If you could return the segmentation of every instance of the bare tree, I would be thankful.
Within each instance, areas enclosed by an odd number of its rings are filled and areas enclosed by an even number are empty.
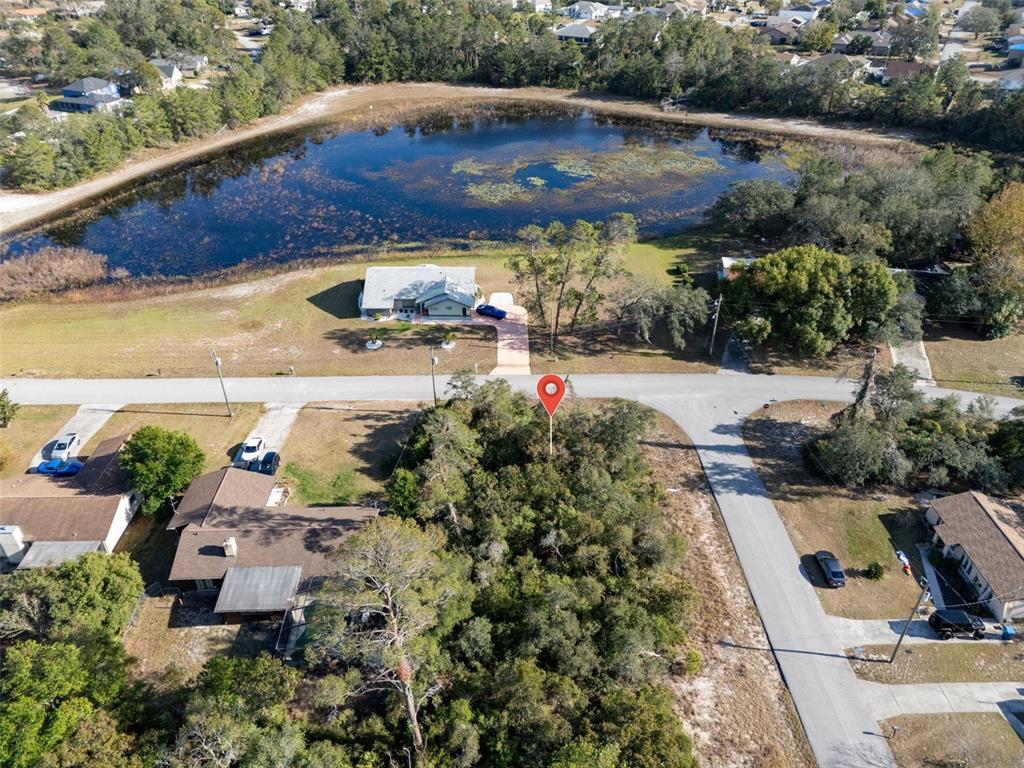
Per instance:
[[[320,600],[324,618],[315,627],[312,648],[314,657],[329,666],[359,670],[359,679],[343,694],[348,697],[372,693],[398,693],[403,701],[417,763],[422,764],[426,745],[419,721],[421,706],[444,689],[448,681],[440,668],[437,647],[431,632],[451,619],[453,613],[466,612],[471,591],[467,562],[449,557],[444,552],[445,534],[438,528],[421,529],[414,521],[384,516],[373,521],[342,544],[332,556],[335,571],[326,584]]]

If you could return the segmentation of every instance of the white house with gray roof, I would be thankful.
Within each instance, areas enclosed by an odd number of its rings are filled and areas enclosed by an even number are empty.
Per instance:
[[[382,316],[387,317],[394,315],[409,319],[420,316],[436,319],[451,319],[469,317],[476,302],[478,288],[475,282],[475,267],[444,267],[428,264],[411,267],[368,267],[362,292],[359,299],[359,307],[364,317]]]

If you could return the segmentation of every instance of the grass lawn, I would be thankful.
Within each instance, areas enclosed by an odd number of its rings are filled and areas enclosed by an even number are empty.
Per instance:
[[[262,403],[245,403],[233,404],[234,416],[229,420],[222,403],[128,405],[112,416],[81,451],[86,456],[101,440],[133,431],[144,425],[154,425],[173,430],[184,431],[194,437],[206,455],[205,471],[209,471],[228,465],[237,448],[255,425],[262,411]]]
[[[706,272],[717,272],[722,257],[732,257],[737,258],[751,255],[751,251],[757,251],[756,245],[715,230],[707,226],[698,226],[677,235],[641,241],[630,247],[625,257],[629,270],[635,275],[647,277],[656,282],[667,282],[672,271],[681,264],[685,264],[691,274]]]
[[[614,332],[605,330],[598,333],[582,333],[577,336],[561,336],[553,356],[549,351],[548,338],[540,332],[530,331],[531,364],[533,371],[552,370],[561,373],[715,373],[718,369],[718,361],[710,362],[704,353],[704,341],[702,337],[690,339],[682,353],[672,349],[667,331],[658,327],[652,335],[652,344],[645,344],[634,339],[628,329],[624,329],[621,336],[616,336]]]
[[[439,342],[443,328],[436,325],[372,324],[358,318],[357,300],[367,263],[348,262],[329,267],[299,270],[214,288],[182,287],[178,293],[133,298],[130,285],[100,294],[69,294],[60,302],[41,300],[0,308],[0,376],[76,377],[214,376],[209,350],[216,347],[228,376],[265,376],[287,373],[292,366],[299,375],[401,374],[423,372],[428,346]],[[637,244],[624,256],[629,271],[663,283],[672,281],[668,269],[683,259],[694,273],[706,269],[730,248],[723,237],[702,229],[685,235]],[[503,260],[513,250],[506,244],[474,244],[471,252],[432,251],[420,245],[392,247],[372,261],[379,266],[437,262],[477,266],[477,281],[487,297],[494,291],[517,291]],[[450,358],[449,370],[476,369],[485,374],[496,365],[495,333],[489,325],[455,325],[457,345]],[[656,371],[665,352],[651,354],[627,344],[616,357],[626,370],[644,370],[652,358]],[[384,349],[376,352],[364,349],[372,327],[386,332]],[[620,360],[635,351],[639,355],[636,361]]]
[[[1024,766],[1024,744],[1003,716],[994,713],[974,713],[907,715],[891,718],[880,723],[881,733],[890,734],[893,724],[899,727],[897,735],[889,743],[898,765],[904,768],[1013,768]]]
[[[1019,397],[1024,397],[1024,335],[1018,334],[999,339],[987,340],[979,337],[972,331],[949,325],[928,327],[925,342],[934,377],[939,385],[960,389]]]
[[[29,464],[37,451],[46,444],[77,411],[77,406],[50,406],[22,405],[7,428],[0,429],[0,459],[5,459],[0,467],[0,479],[23,473],[29,468]]]
[[[903,645],[892,664],[868,660],[850,660],[858,677],[873,681],[893,684],[916,683],[993,682],[1012,682],[1024,680],[1024,654],[1018,642],[938,642]],[[879,658],[889,659],[894,645],[864,646],[864,659]]]
[[[408,403],[353,403],[321,403],[309,404],[301,410],[281,451],[283,466],[281,476],[292,489],[290,503],[306,506],[352,503],[365,497],[379,494],[391,468],[382,464],[400,452],[418,411]]]
[[[820,479],[805,462],[801,448],[825,426],[830,415],[842,406],[836,403],[794,402],[773,404],[766,415],[750,418],[743,429],[747,447],[799,554],[804,573],[815,586],[826,613],[857,619],[901,617],[913,607],[918,595],[916,580],[903,574],[894,552],[901,548],[910,559],[915,575],[922,573],[916,543],[927,538],[914,498],[894,490],[882,490],[868,494],[857,494]],[[823,549],[830,550],[839,558],[847,573],[847,586],[842,589],[827,589],[813,553]],[[889,569],[883,578],[875,582],[863,576],[863,568],[876,559]]]

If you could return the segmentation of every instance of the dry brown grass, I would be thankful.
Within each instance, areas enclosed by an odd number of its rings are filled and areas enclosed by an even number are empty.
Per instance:
[[[826,357],[821,359],[806,358],[790,353],[765,347],[752,350],[749,356],[749,368],[754,373],[785,375],[823,376],[849,378],[855,379],[860,377],[873,354],[877,354],[876,364],[885,369],[892,366],[891,354],[887,344],[874,346],[844,345],[838,347]]]
[[[0,262],[0,302],[15,300],[46,293],[87,286],[105,280],[107,276],[107,257],[81,248],[47,247],[34,252]]]
[[[379,495],[392,466],[385,464],[400,452],[419,410],[410,403],[377,402],[316,403],[307,405],[301,410],[281,452],[283,466],[282,479],[294,489],[289,502],[296,504],[327,503],[355,500]],[[340,476],[346,478],[339,484],[352,493],[350,499],[326,499],[321,494],[330,495],[332,482]]]
[[[741,765],[777,768],[815,765],[796,714],[770,652],[749,651],[735,646],[769,647],[740,568],[691,443],[674,422],[659,413],[655,427],[643,440],[643,451],[668,495],[666,511],[673,528],[689,543],[682,568],[693,589],[693,618],[686,650],[698,649],[703,661],[698,675],[671,677],[669,683],[677,697],[677,706],[694,740],[696,754],[702,766],[713,768]]]
[[[186,432],[194,438],[206,454],[205,472],[229,465],[237,448],[255,425],[262,411],[262,403],[243,403],[233,404],[234,417],[228,419],[223,403],[191,403],[182,404],[128,405],[113,415],[83,448],[82,453],[86,456],[103,439],[132,432],[144,425],[155,425],[167,429]]]
[[[440,342],[445,325],[416,325],[406,330],[397,323],[372,323],[358,318],[357,299],[366,265],[350,263],[328,268],[295,271],[251,282],[170,295],[114,302],[100,300],[74,304],[25,303],[0,310],[2,375],[47,377],[164,376],[215,376],[209,353],[214,346],[224,361],[225,376],[266,376],[287,373],[291,365],[299,375],[397,374],[429,372],[428,346]],[[443,357],[446,374],[463,367],[488,372],[496,365],[495,331],[488,324],[456,325],[456,351]],[[447,263],[477,265],[477,281],[488,291],[510,289],[507,271],[497,262],[462,257]],[[365,349],[371,327],[387,331],[384,350]]]
[[[124,643],[126,651],[136,660],[131,669],[131,675],[152,685],[160,692],[169,692],[193,682],[207,660],[215,656],[230,653],[237,655],[254,655],[262,650],[271,648],[276,640],[276,629],[272,624],[261,622],[225,625],[220,617],[211,611],[212,606],[184,607],[172,595],[145,600],[134,625],[126,632]]]
[[[851,664],[859,677],[877,682],[895,684],[916,683],[995,682],[1014,682],[1024,679],[1024,651],[1018,642],[944,642],[903,645],[892,664],[882,663],[876,660],[890,658],[894,645],[864,646],[863,660],[851,659]]]
[[[1001,339],[987,340],[977,336],[973,331],[943,325],[940,329],[930,328],[926,338],[926,346],[935,379],[940,386],[1014,397],[1024,397],[1024,334],[1012,335]]]
[[[548,339],[542,331],[531,331],[531,366],[535,371],[552,370],[561,373],[713,373],[718,370],[718,364],[707,359],[703,352],[703,338],[694,338],[681,353],[673,349],[666,331],[659,328],[652,336],[652,344],[636,341],[626,330],[618,337],[611,330],[592,333],[583,332],[576,336],[562,336],[556,346],[554,356],[549,351]]]
[[[127,552],[138,564],[146,586],[159,582],[165,582],[169,575],[177,544],[177,532],[166,530],[168,516],[148,517],[140,513],[135,516],[116,545],[115,552]]]
[[[916,542],[927,539],[918,506],[912,497],[897,490],[880,489],[869,493],[856,493],[823,480],[812,471],[803,456],[803,445],[827,426],[828,418],[842,406],[838,404],[795,401],[773,404],[769,410],[746,421],[744,432],[747,447],[797,550],[805,573],[814,585],[825,610],[829,614],[859,619],[899,617],[911,609],[919,592],[914,578],[904,575],[894,551],[901,548],[910,559],[915,576],[922,573]],[[847,572],[847,587],[840,589],[827,588],[813,554],[821,549],[831,550],[840,560]],[[863,569],[876,559],[889,569],[882,579],[874,581],[863,576]]]
[[[968,766],[972,768],[1021,768],[1024,764],[1024,747],[1020,738],[1000,713],[960,713],[956,714],[903,715],[880,722],[881,731],[888,735],[895,724],[899,729],[897,736],[888,742],[900,768],[940,768],[944,766]]]
[[[76,412],[76,406],[52,406],[22,405],[7,428],[0,429],[0,452],[7,457],[7,462],[0,469],[0,479],[23,473],[29,468],[29,463],[37,451],[45,445]]]

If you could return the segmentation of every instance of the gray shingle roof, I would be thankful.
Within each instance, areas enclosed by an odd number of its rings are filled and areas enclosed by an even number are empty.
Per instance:
[[[413,267],[367,267],[361,307],[369,309],[391,308],[396,300],[412,300],[420,302],[442,295],[447,295],[460,303],[470,306],[474,305],[476,293],[475,267],[447,267],[426,264]]]
[[[946,545],[959,545],[967,554],[998,596],[1020,593],[1024,586],[1024,524],[1015,512],[983,494],[971,491],[936,499],[930,503],[932,508],[939,516],[940,522],[933,527]]]
[[[85,553],[100,551],[101,541],[34,541],[29,547],[28,551],[18,565],[18,569],[26,569],[55,566],[77,557]]]

